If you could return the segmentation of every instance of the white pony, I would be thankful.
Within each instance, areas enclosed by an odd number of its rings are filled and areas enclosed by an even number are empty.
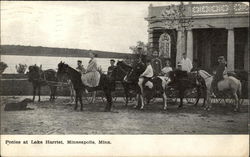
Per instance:
[[[240,111],[240,105],[239,98],[241,94],[241,84],[240,80],[239,80],[232,76],[224,75],[224,79],[218,82],[217,86],[219,92],[230,92],[230,95],[231,93],[234,99],[234,102],[236,106],[234,110],[235,111]],[[213,78],[214,77],[207,72],[203,70],[199,70],[198,72],[203,79],[205,80],[207,88],[207,101],[206,105],[205,110],[210,110],[212,106],[211,103],[211,85]]]

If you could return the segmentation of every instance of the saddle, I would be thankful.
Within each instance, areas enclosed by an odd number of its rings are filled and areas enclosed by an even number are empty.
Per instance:
[[[148,87],[150,89],[154,89],[152,88],[158,89],[162,88],[162,81],[166,81],[166,85],[167,84],[170,82],[170,78],[163,76],[155,76],[151,78],[145,83],[145,84],[143,88]]]

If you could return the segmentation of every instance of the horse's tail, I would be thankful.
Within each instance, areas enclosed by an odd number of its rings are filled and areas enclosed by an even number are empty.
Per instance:
[[[242,87],[241,81],[239,81],[239,82],[237,93],[239,99],[241,97]]]

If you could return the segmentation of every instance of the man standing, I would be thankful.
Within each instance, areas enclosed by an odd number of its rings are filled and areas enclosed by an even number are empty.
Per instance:
[[[218,56],[218,60],[219,64],[217,68],[216,67],[216,72],[213,78],[211,85],[211,93],[212,97],[216,97],[214,93],[215,92],[217,92],[218,91],[217,86],[218,82],[224,79],[223,74],[224,76],[224,72],[226,69],[226,62],[224,56],[220,56],[219,58]]]
[[[83,61],[79,60],[78,59],[77,64],[76,70],[80,73],[82,74],[85,73],[86,70],[85,69],[83,65],[82,66],[82,62]]]
[[[108,73],[107,71],[108,76],[112,76],[111,75],[113,71],[116,66],[113,64],[115,64],[115,60],[113,59],[111,59],[110,62],[111,66],[108,67]]]
[[[182,69],[184,71],[190,72],[193,67],[192,62],[188,57],[187,59],[187,55],[188,54],[184,53],[182,54],[183,58],[181,61]]]
[[[113,59],[111,59],[110,62],[111,66],[108,67],[108,70],[107,75],[111,81],[112,82],[114,82],[110,85],[112,86],[112,90],[115,91],[115,78],[113,78],[111,77],[114,70],[116,66],[113,64],[115,64],[115,60]]]

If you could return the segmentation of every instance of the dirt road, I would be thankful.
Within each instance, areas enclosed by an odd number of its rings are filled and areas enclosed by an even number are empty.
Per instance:
[[[146,106],[144,110],[139,110],[133,109],[133,104],[129,104],[126,108],[122,99],[120,99],[116,102],[114,104],[113,112],[103,112],[104,104],[102,101],[98,101],[94,104],[87,104],[85,101],[84,111],[73,111],[73,105],[69,103],[69,98],[64,97],[60,97],[54,102],[49,102],[47,97],[42,97],[42,102],[31,103],[27,106],[35,110],[17,111],[4,111],[3,109],[6,103],[17,102],[26,98],[32,98],[29,96],[24,96],[22,97],[1,97],[1,134],[28,134],[32,135],[41,134],[121,134],[229,134],[237,134],[248,133],[248,103],[246,99],[243,105],[242,105],[240,114],[233,112],[233,108],[231,105],[223,106],[223,104],[214,104],[212,111],[204,111],[200,104],[196,107],[186,104],[183,108],[179,109],[176,104],[169,103],[168,111],[162,111],[162,104],[161,100],[157,101]]]

